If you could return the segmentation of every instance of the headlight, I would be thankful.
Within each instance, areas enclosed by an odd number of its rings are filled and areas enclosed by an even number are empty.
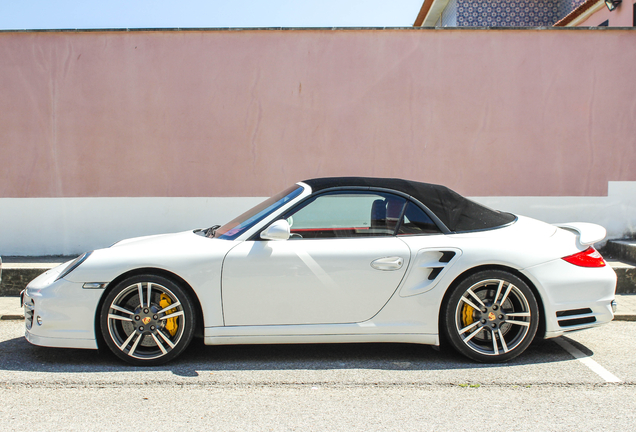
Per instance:
[[[82,255],[81,255],[71,262],[58,276],[55,280],[56,281],[66,276],[79,266],[82,263],[92,254],[92,250],[91,252],[87,252]]]

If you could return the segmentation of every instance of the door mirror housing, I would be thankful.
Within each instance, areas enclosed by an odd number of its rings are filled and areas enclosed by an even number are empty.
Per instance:
[[[290,226],[287,220],[278,220],[271,224],[268,228],[261,232],[260,238],[264,240],[288,240],[290,237]]]

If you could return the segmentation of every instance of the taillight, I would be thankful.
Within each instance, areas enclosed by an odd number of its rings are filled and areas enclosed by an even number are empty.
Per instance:
[[[592,247],[589,248],[581,252],[568,256],[561,258],[564,260],[574,265],[582,267],[604,267],[606,264],[601,254]]]

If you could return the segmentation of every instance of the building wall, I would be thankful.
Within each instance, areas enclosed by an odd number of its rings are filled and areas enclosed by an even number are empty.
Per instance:
[[[255,202],[307,177],[350,175],[397,177],[444,184],[467,196],[474,196],[510,211],[519,210],[549,221],[572,219],[605,223],[616,237],[636,226],[631,184],[636,181],[636,117],[634,80],[606,80],[636,69],[636,32],[625,30],[517,30],[513,31],[392,29],[386,30],[296,30],[25,32],[0,32],[0,203],[0,255],[74,253],[106,245],[127,236],[202,227],[225,222]],[[607,195],[611,184],[621,185],[618,192]]]
[[[562,19],[576,8],[585,2],[587,0],[560,0],[558,3],[558,20]]]
[[[586,1],[584,0],[516,0],[488,1],[475,0],[451,0],[444,9],[437,24],[444,27],[460,26],[465,27],[549,27]]]
[[[553,25],[559,18],[560,4],[562,0],[514,0],[494,1],[472,0],[458,0],[457,11],[457,25],[475,27],[481,26],[494,27],[545,27]]]
[[[634,4],[636,4],[633,0],[624,0],[615,10],[610,12],[607,7],[604,6],[585,20],[577,24],[578,27],[593,27],[598,26],[608,20],[608,27],[632,27],[636,25],[634,21]]]

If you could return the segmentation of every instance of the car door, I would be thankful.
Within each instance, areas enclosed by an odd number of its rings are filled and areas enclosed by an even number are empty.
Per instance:
[[[223,266],[222,289],[225,325],[274,325],[355,323],[370,319],[383,307],[398,287],[408,266],[410,251],[407,245],[393,234],[406,202],[404,198],[383,192],[361,191],[340,191],[319,195],[284,215],[290,223],[292,236],[287,240],[277,241],[251,240],[240,243],[227,254]]]

